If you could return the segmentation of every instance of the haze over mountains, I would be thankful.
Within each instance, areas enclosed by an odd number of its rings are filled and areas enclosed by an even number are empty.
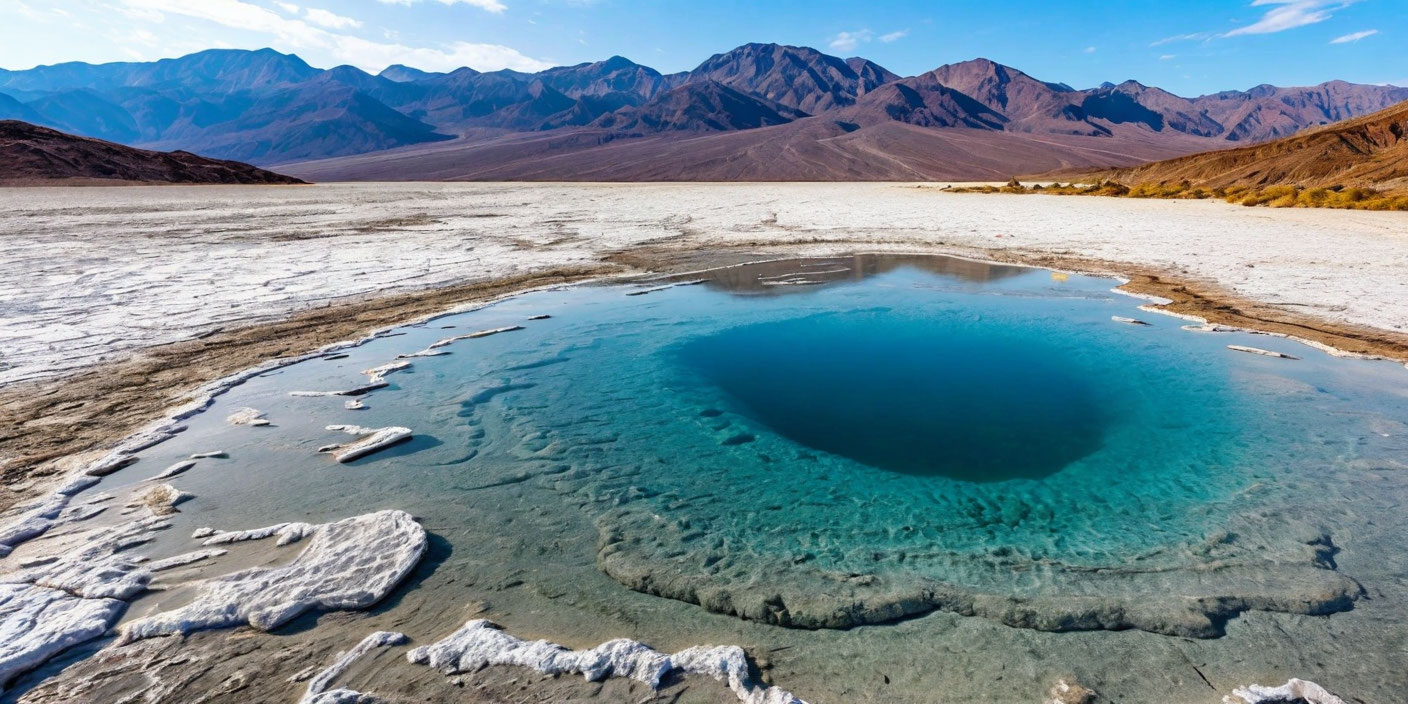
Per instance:
[[[280,170],[315,179],[424,179],[775,180],[996,178],[1073,166],[1125,164],[1274,139],[1305,129],[1373,112],[1408,99],[1408,88],[1331,82],[1301,89],[1265,86],[1186,99],[1133,81],[1080,90],[981,59],[943,66],[919,76],[901,77],[864,58],[839,59],[805,47],[751,44],[711,57],[692,71],[667,75],[620,57],[530,74],[512,71],[432,73],[395,65],[375,76],[345,65],[324,71],[274,50],[215,50],[150,63],[66,64],[0,73],[0,118],[24,120],[83,135],[151,149],[183,149],[214,157],[285,166]]]

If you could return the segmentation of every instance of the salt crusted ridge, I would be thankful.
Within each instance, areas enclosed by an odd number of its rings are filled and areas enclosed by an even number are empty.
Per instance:
[[[177,609],[134,620],[120,629],[120,642],[127,643],[151,637],[248,624],[262,630],[271,630],[312,609],[332,610],[365,608],[384,598],[417,565],[427,545],[426,531],[408,514],[398,510],[386,510],[318,526],[308,547],[288,565],[252,568],[201,582],[190,604]]]
[[[299,699],[299,704],[369,704],[376,701],[375,698],[347,688],[329,689],[333,681],[355,662],[375,648],[402,645],[409,640],[403,633],[385,631],[377,631],[367,636],[350,650],[339,654],[334,662],[311,679],[303,697]]]
[[[656,689],[669,672],[709,676],[726,684],[744,704],[806,704],[788,691],[755,683],[749,674],[746,653],[737,646],[695,646],[669,656],[630,639],[614,639],[588,650],[574,651],[546,640],[526,641],[506,633],[489,620],[475,619],[440,641],[411,650],[406,656],[411,662],[432,667],[446,674],[472,672],[490,665],[514,665],[528,667],[546,674],[581,674],[590,682],[612,677],[629,677]]]
[[[426,533],[409,514],[392,509],[325,524],[285,523],[257,530],[216,533],[206,542],[211,545],[278,536],[280,546],[313,535],[309,545],[289,565],[253,568],[197,583],[197,594],[188,606],[133,621],[122,629],[122,643],[158,635],[245,624],[269,630],[311,609],[361,609],[383,599],[416,565],[426,549]],[[147,589],[155,573],[224,555],[223,549],[202,549],[152,562],[130,550],[154,539],[156,532],[171,527],[162,516],[150,516],[77,534],[77,543],[65,542],[56,553],[25,562],[23,568],[0,575],[0,687],[69,648],[107,634],[133,598]],[[40,507],[55,517],[44,520],[68,523],[91,517],[100,502],[91,501],[68,508]]]
[[[19,674],[35,668],[69,648],[106,634],[127,606],[125,602],[146,589],[151,577],[151,567],[142,565],[143,558],[123,551],[151,540],[155,532],[170,526],[161,517],[153,516],[90,532],[54,558],[31,561],[27,567],[0,575],[0,689]],[[87,512],[75,515],[92,517]]]
[[[1346,704],[1342,699],[1332,694],[1316,683],[1295,678],[1278,687],[1270,687],[1252,684],[1247,687],[1234,689],[1232,696],[1223,698],[1224,704],[1279,704],[1287,702],[1307,702],[1311,704]]]
[[[381,428],[371,428],[355,425],[328,425],[327,430],[340,431],[362,437],[360,439],[337,449],[334,454],[334,459],[340,463],[350,462],[408,439],[412,436],[412,430],[406,427],[392,426]]]

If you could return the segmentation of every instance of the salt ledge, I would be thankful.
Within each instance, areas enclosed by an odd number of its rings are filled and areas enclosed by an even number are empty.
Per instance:
[[[571,673],[582,674],[589,682],[611,677],[629,677],[656,689],[667,674],[676,671],[684,674],[703,675],[725,682],[742,703],[749,704],[807,704],[802,700],[776,686],[762,686],[750,677],[746,653],[737,646],[695,646],[669,656],[631,639],[615,639],[587,650],[577,651],[543,640],[528,642],[506,633],[489,620],[475,619],[437,643],[415,648],[406,654],[409,661],[435,668],[447,675],[475,671],[490,665],[517,665],[554,675]]]
[[[369,704],[377,699],[346,688],[329,689],[333,681],[342,675],[352,664],[375,648],[402,645],[409,640],[402,632],[378,631],[367,636],[350,650],[339,654],[334,662],[311,679],[303,697],[299,700],[299,704]]]
[[[248,624],[263,631],[275,628],[310,610],[338,610],[366,608],[386,597],[413,569],[427,549],[426,532],[408,513],[396,510],[387,510],[317,526],[310,544],[291,562],[282,566],[252,568],[201,582],[191,602],[187,606],[128,622],[120,630],[121,644],[152,637]]]

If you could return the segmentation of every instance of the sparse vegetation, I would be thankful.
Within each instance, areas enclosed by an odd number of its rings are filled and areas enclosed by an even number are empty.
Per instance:
[[[1379,191],[1371,188],[1338,186],[1310,188],[1287,186],[1212,188],[1197,186],[1187,180],[1174,183],[1141,183],[1129,186],[1110,180],[1093,183],[1079,183],[1024,186],[1014,178],[1003,186],[958,187],[946,189],[957,193],[989,193],[1069,195],[1094,195],[1115,197],[1201,200],[1214,198],[1249,207],[1262,206],[1277,208],[1299,207],[1389,211],[1408,211],[1408,194]]]

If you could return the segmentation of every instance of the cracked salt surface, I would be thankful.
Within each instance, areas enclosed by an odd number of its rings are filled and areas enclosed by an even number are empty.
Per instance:
[[[0,193],[0,230],[6,237],[0,260],[0,289],[6,292],[0,311],[0,384],[48,376],[115,358],[145,345],[179,341],[217,328],[277,319],[292,311],[335,300],[516,274],[593,261],[631,246],[665,242],[691,248],[773,241],[810,241],[813,253],[835,253],[828,239],[882,248],[934,246],[1020,249],[1150,265],[1212,281],[1253,300],[1296,305],[1330,319],[1400,330],[1408,329],[1408,282],[1400,275],[1408,260],[1408,239],[1400,214],[1239,208],[1220,203],[963,195],[892,184],[337,184],[294,189],[234,188],[8,189]],[[415,221],[391,231],[377,225],[389,220]]]

